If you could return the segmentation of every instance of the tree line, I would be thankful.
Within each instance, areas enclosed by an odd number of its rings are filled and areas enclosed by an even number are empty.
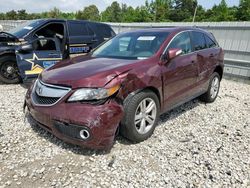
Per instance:
[[[134,8],[125,4],[119,4],[116,0],[102,12],[100,12],[96,5],[91,5],[83,8],[83,9],[76,12],[63,12],[55,7],[49,11],[40,13],[27,13],[26,10],[12,10],[8,12],[4,13],[0,13],[0,20],[26,20],[44,18],[54,18],[75,19],[79,19],[95,21],[110,22],[188,22],[193,20],[195,14],[195,21],[199,22],[214,21],[250,21],[250,0],[240,0],[239,6],[235,6],[229,7],[225,0],[221,0],[221,1],[218,5],[214,5],[211,9],[205,9],[202,5],[198,5],[197,0],[154,0],[150,1],[146,0],[144,5],[140,6]]]

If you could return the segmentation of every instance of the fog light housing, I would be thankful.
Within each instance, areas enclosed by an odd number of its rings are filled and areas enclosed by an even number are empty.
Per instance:
[[[83,125],[70,124],[63,122],[58,121],[54,121],[54,125],[57,130],[57,131],[66,136],[71,138],[76,139],[83,141],[87,141],[87,140],[91,139],[91,132],[89,128]]]
[[[84,140],[87,140],[90,136],[90,134],[88,130],[84,129],[82,129],[79,133],[81,138]]]

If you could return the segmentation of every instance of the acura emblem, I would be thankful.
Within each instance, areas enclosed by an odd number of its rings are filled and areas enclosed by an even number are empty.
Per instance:
[[[41,87],[38,87],[38,94],[41,95],[43,90],[42,89]]]

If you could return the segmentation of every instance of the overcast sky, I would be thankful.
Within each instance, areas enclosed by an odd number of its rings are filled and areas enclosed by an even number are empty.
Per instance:
[[[9,11],[14,9],[15,10],[25,9],[29,12],[40,12],[47,11],[53,8],[54,7],[58,7],[60,10],[68,12],[76,11],[80,9],[91,4],[95,4],[101,11],[103,10],[113,2],[113,0],[1,0],[0,11],[0,12],[4,12]],[[143,0],[116,0],[120,3],[125,3],[134,7],[135,7],[139,5],[143,5],[145,1]],[[198,0],[199,4],[200,4],[206,8],[211,8],[214,4],[218,4],[221,0]],[[237,5],[239,4],[239,0],[226,0],[227,4],[230,6]]]

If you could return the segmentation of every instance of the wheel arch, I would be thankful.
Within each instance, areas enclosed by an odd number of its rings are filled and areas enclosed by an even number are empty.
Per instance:
[[[223,73],[223,68],[219,65],[215,67],[214,72],[217,72],[220,76],[220,81],[222,79]]]
[[[149,86],[141,90],[149,90],[153,92],[157,95],[159,102],[161,108],[161,97],[160,93],[158,89],[152,86]]]
[[[0,58],[6,57],[7,56],[11,56],[16,57],[16,54],[13,52],[6,52],[1,54],[0,53]]]
[[[161,109],[161,99],[162,99],[161,95],[159,91],[156,87],[150,86],[145,87],[140,89],[138,89],[132,92],[128,95],[127,96],[125,99],[126,100],[140,92],[147,90],[152,92],[155,93],[159,101],[160,107]]]

